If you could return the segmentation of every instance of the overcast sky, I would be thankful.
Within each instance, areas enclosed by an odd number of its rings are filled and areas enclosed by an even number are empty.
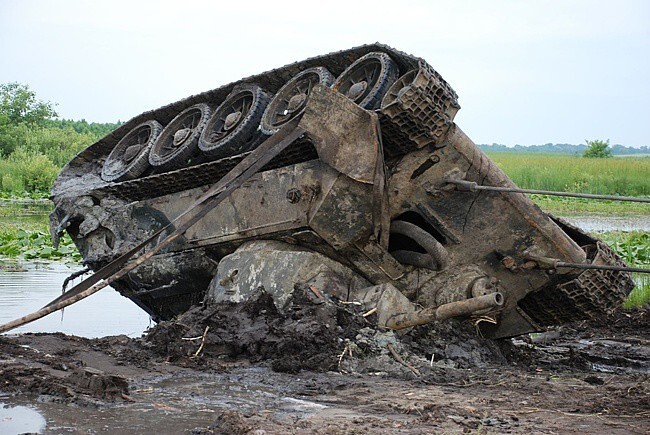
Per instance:
[[[462,107],[455,120],[475,142],[508,144],[583,143],[585,139],[610,139],[614,143],[635,146],[650,145],[650,1],[639,0],[489,1],[293,1],[136,1],[0,0],[0,83],[15,81],[28,84],[40,98],[58,103],[57,109],[62,117],[104,122],[125,121],[140,113],[247,76],[310,57],[377,41],[426,59],[456,89]]]

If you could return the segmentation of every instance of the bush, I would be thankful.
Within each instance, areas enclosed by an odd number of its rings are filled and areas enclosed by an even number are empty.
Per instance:
[[[17,177],[16,175],[8,173],[4,173],[0,181],[0,186],[4,192],[17,193],[24,192],[24,186],[22,181],[22,177]]]
[[[46,156],[41,153],[30,151],[20,146],[6,161],[7,172],[2,177],[2,186],[3,190],[11,192],[16,192],[20,190],[31,192],[48,192],[60,169]]]
[[[23,183],[26,191],[48,192],[51,187],[55,179],[59,172],[59,168],[46,156],[41,154],[35,154],[28,156],[23,167]]]
[[[38,128],[32,129],[30,133],[25,139],[25,146],[29,151],[42,154],[48,157],[56,166],[61,167],[79,152],[94,142],[97,138],[90,133],[81,134],[76,132],[70,128],[62,129],[51,127],[49,128]]]
[[[94,142],[98,138],[90,133],[78,133],[70,127],[63,128],[53,127],[40,127],[36,125],[19,124],[17,125],[5,124],[0,126],[0,187],[3,192],[16,194],[31,193],[47,193],[60,169],[79,152]]]

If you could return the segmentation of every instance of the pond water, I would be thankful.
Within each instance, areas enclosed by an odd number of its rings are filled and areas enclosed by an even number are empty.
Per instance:
[[[11,226],[23,226],[30,227],[37,224],[41,226],[47,226],[49,219],[49,215],[52,210],[52,203],[46,200],[32,201],[5,201],[0,201],[0,225],[11,224]]]
[[[88,298],[67,308],[62,312],[54,313],[10,332],[11,333],[38,332],[58,332],[91,338],[122,334],[134,337],[140,336],[151,324],[149,316],[132,302],[111,288],[107,287]],[[17,261],[5,260],[0,268],[0,325],[39,309],[60,295],[64,280],[73,273],[81,269],[80,265],[57,262]],[[51,201],[1,201],[0,206],[0,227],[39,229],[46,232],[52,207]],[[79,282],[80,278],[69,284],[68,288]]]
[[[582,216],[578,215],[572,216],[560,216],[574,225],[588,232],[623,231],[650,231],[650,208],[648,215],[611,216],[607,215],[589,216]]]
[[[91,338],[122,334],[137,338],[150,324],[149,316],[132,302],[111,288],[108,287],[91,296],[67,308],[62,312],[54,313],[12,331],[9,333],[36,332],[58,332]],[[63,282],[70,274],[81,269],[78,265],[72,266],[55,262],[45,263],[21,262],[19,267],[24,270],[19,272],[0,271],[0,324],[3,324],[39,309],[60,295]],[[78,283],[81,278],[77,278],[74,283]]]

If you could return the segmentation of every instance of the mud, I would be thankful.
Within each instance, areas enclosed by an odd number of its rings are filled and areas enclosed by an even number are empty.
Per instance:
[[[399,335],[374,329],[371,315],[364,317],[357,305],[336,303],[313,294],[308,288],[296,288],[288,313],[277,312],[269,295],[261,291],[247,303],[235,306],[225,304],[197,307],[175,321],[161,323],[140,340],[120,336],[91,340],[59,334],[31,334],[0,338],[0,402],[34,406],[47,417],[47,433],[116,431],[192,433],[196,434],[307,433],[429,433],[434,432],[535,433],[646,433],[650,428],[650,350],[648,310],[622,311],[600,323],[579,322],[537,336],[495,341],[479,338],[472,323],[452,322],[414,330]]]
[[[246,358],[252,363],[267,361],[276,372],[297,373],[303,370],[328,371],[337,369],[337,356],[341,351],[341,342],[355,338],[359,330],[369,323],[354,310],[316,295],[306,286],[297,285],[291,297],[287,314],[282,314],[276,309],[272,296],[261,288],[247,301],[241,304],[223,303],[205,307],[196,307],[172,322],[163,322],[149,332],[146,341],[155,353],[166,357],[168,361],[186,365],[212,365],[220,359]]]

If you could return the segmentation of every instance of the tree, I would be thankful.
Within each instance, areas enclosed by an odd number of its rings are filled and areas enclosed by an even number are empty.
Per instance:
[[[585,141],[588,147],[583,153],[583,157],[592,158],[608,158],[613,156],[609,147],[609,138],[607,141],[599,140]]]
[[[0,120],[10,124],[17,125],[21,123],[32,124],[43,126],[46,121],[57,116],[53,103],[40,100],[36,98],[35,92],[30,89],[28,85],[13,82],[9,83],[0,84]]]

